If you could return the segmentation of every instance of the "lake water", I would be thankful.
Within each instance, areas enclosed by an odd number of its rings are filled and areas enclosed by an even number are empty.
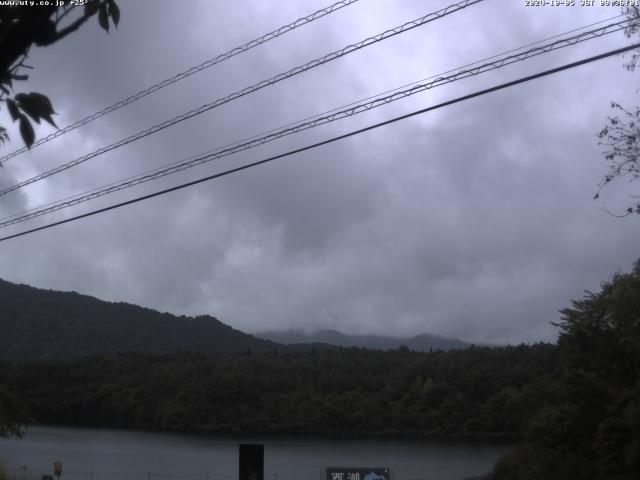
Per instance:
[[[37,426],[29,428],[22,439],[0,439],[0,457],[4,457],[10,477],[19,480],[40,480],[43,474],[52,474],[53,461],[63,461],[63,474],[60,480],[232,480],[238,478],[238,443],[265,443],[265,480],[292,480],[297,479],[324,480],[325,467],[390,467],[392,480],[456,480],[481,475],[489,471],[496,460],[510,446],[464,443],[377,441],[341,441],[301,439],[217,438],[198,436],[96,429],[85,429]]]

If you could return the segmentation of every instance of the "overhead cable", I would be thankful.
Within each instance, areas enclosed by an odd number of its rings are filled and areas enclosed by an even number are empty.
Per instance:
[[[215,65],[281,36],[289,32],[352,4],[360,0],[341,0],[327,7],[305,16],[277,29],[219,55],[155,84],[95,113],[62,128],[36,141],[29,147],[22,147],[0,158],[0,165],[4,164],[7,160],[85,125],[101,117],[132,103],[168,86]]]
[[[0,190],[0,196],[61,172],[85,162],[102,154],[123,146],[215,108],[279,82],[344,56],[348,54],[431,22],[485,0],[464,0],[404,24],[338,50],[245,88],[194,109],[116,142],[18,183]]]
[[[20,232],[0,238],[0,242],[16,238],[36,232],[116,209],[209,181],[290,156],[320,147],[329,144],[422,114],[451,105],[459,103],[484,95],[537,79],[616,55],[635,49],[640,48],[640,42],[551,69],[504,83],[466,95],[432,106],[406,114],[334,137],[261,160],[227,170],[205,177],[152,193],[134,198],[129,200],[55,222]]]
[[[543,54],[616,32],[630,26],[630,21],[624,20],[533,48],[522,52],[502,57],[494,61],[468,69],[462,68],[447,76],[434,76],[435,80],[419,84],[414,84],[409,88],[402,90],[361,103],[352,104],[347,108],[315,117],[311,120],[297,123],[279,130],[274,130],[263,136],[255,137],[212,151],[194,156],[188,159],[130,178],[49,204],[41,208],[35,209],[0,220],[0,228],[28,220],[122,190],[163,177],[276,140],[280,138],[325,124],[356,115],[436,87],[501,68]]]
[[[302,119],[256,134],[250,136],[222,146],[217,149],[229,147],[247,141],[252,140],[287,127],[331,113],[359,103],[401,90],[414,85],[466,68],[515,52],[576,32],[626,16],[623,13],[615,16],[605,19],[546,38],[475,61],[435,75],[405,84],[401,86],[360,99]],[[204,154],[202,153],[197,155],[193,155],[188,158],[179,160],[153,169],[112,182],[106,185],[99,186],[84,192],[67,196],[67,197],[43,204],[0,218],[0,222],[8,219],[74,198],[129,180],[153,173],[170,166],[194,159]],[[213,149],[205,153],[211,153],[215,151]]]

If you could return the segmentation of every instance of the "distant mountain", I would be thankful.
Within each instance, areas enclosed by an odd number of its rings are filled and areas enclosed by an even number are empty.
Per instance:
[[[289,348],[240,332],[210,316],[199,316],[195,317],[177,316],[130,304],[108,302],[74,292],[63,292],[41,289],[0,280],[0,359],[34,359],[74,357],[90,355],[111,355],[124,351],[166,353],[184,351],[192,351],[208,353],[262,352]]]
[[[321,330],[311,333],[307,333],[297,330],[274,330],[254,334],[261,338],[288,345],[309,343],[316,344],[326,344],[345,347],[358,347],[384,350],[395,349],[403,345],[414,351],[447,350],[454,348],[464,348],[470,346],[466,342],[456,339],[427,334],[422,334],[412,337],[402,338],[372,335],[347,335],[335,330]]]

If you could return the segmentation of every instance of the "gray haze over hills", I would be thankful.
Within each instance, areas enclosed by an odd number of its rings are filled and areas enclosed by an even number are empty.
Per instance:
[[[122,302],[109,302],[74,292],[64,292],[40,289],[0,280],[0,303],[2,307],[0,318],[0,359],[34,359],[75,357],[91,355],[113,355],[124,352],[170,353],[181,351],[199,352],[212,354],[229,353],[303,352],[309,352],[313,345],[319,348],[334,346],[380,349],[394,349],[404,345],[415,351],[443,350],[468,346],[462,341],[429,335],[421,335],[405,339],[368,335],[346,335],[334,330],[325,330],[306,334],[299,331],[273,332],[251,335],[235,329],[213,317],[206,315],[192,317],[178,316]]]
[[[276,330],[254,333],[257,337],[288,345],[308,343],[319,343],[345,347],[356,347],[385,350],[398,348],[403,345],[414,351],[445,350],[456,348],[464,348],[470,346],[466,342],[456,339],[427,334],[422,334],[406,338],[374,335],[347,335],[335,330],[321,330],[313,332],[307,332],[299,330],[288,330],[280,331]]]

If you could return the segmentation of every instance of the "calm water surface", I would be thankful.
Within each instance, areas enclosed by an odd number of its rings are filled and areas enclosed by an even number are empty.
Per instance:
[[[17,480],[40,480],[43,473],[51,474],[53,461],[63,461],[63,480],[230,480],[238,478],[238,443],[265,443],[265,480],[322,479],[327,466],[376,467],[390,467],[393,480],[421,479],[426,480],[459,480],[488,472],[496,460],[510,446],[463,443],[368,441],[332,441],[328,440],[212,438],[197,436],[112,430],[51,427],[30,427],[23,439],[0,439],[0,456],[6,461],[9,474]]]

